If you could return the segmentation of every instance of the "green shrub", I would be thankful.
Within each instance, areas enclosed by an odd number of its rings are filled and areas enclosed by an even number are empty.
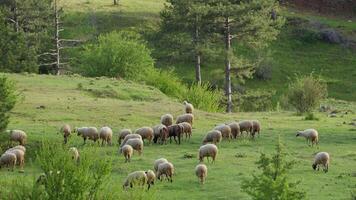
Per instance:
[[[131,80],[143,80],[148,70],[152,70],[154,66],[154,61],[151,55],[151,51],[146,47],[145,43],[137,33],[129,31],[121,31],[117,32],[116,31],[106,34],[100,35],[97,43],[86,45],[79,56],[80,63],[79,70],[83,75],[90,76],[98,76],[119,77]]]
[[[257,175],[253,174],[252,180],[245,180],[242,185],[242,189],[255,200],[265,199],[292,200],[299,200],[305,198],[305,191],[299,191],[297,187],[299,182],[292,183],[288,181],[288,172],[293,166],[296,163],[292,161],[286,161],[286,153],[284,152],[284,148],[279,137],[278,143],[276,146],[276,152],[273,156],[268,156],[263,153],[261,154],[260,159],[257,163],[258,168],[262,170],[262,173]]]
[[[6,129],[9,122],[9,113],[14,107],[18,98],[18,96],[15,90],[15,87],[13,82],[9,80],[6,76],[2,75],[0,75],[0,133]]]
[[[320,119],[316,117],[314,113],[307,113],[305,117],[305,120],[318,120]]]
[[[289,104],[296,109],[298,113],[302,113],[311,112],[319,105],[321,100],[325,99],[327,95],[327,85],[318,78],[314,77],[312,74],[308,76],[297,77],[289,86],[286,96]]]
[[[276,92],[277,91],[262,91],[259,90],[255,91],[249,91],[245,94],[236,96],[235,95],[233,99],[237,99],[237,107],[239,111],[247,112],[264,111],[269,111],[273,110],[273,99],[272,99]]]

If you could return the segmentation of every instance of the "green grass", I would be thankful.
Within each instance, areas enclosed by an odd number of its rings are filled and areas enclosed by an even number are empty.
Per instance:
[[[292,180],[302,180],[301,188],[307,192],[307,199],[351,199],[351,190],[355,188],[356,145],[356,129],[347,124],[356,117],[355,113],[329,118],[323,113],[317,113],[318,121],[306,121],[303,116],[298,116],[290,112],[271,112],[224,114],[203,112],[198,110],[195,113],[196,119],[194,123],[193,136],[190,142],[183,141],[182,145],[171,144],[165,145],[145,145],[143,156],[134,155],[131,163],[125,165],[123,156],[117,154],[118,148],[117,143],[110,147],[100,147],[90,142],[83,147],[81,137],[72,134],[67,147],[76,146],[82,152],[96,152],[97,156],[112,156],[112,169],[110,181],[110,186],[114,190],[121,190],[122,182],[128,173],[137,170],[152,169],[154,160],[161,157],[165,157],[175,165],[176,171],[173,183],[163,182],[157,182],[149,193],[155,199],[181,199],[185,198],[194,199],[250,199],[247,195],[240,190],[241,183],[245,178],[250,178],[252,173],[258,173],[255,163],[258,159],[261,152],[272,153],[279,134],[284,142],[290,159],[295,159],[297,164],[290,174]],[[24,129],[28,134],[28,138],[25,173],[9,172],[4,169],[0,170],[0,199],[8,199],[1,195],[3,191],[12,190],[8,183],[15,179],[25,182],[31,182],[40,172],[34,156],[41,140],[46,139],[60,145],[63,139],[57,132],[64,123],[68,123],[72,126],[95,126],[99,127],[107,125],[113,128],[115,135],[121,128],[129,128],[134,129],[144,126],[152,126],[158,124],[162,114],[171,113],[175,116],[183,112],[183,105],[176,101],[167,97],[156,89],[140,84],[103,78],[97,79],[90,79],[73,76],[21,75],[8,74],[9,78],[16,82],[18,90],[23,92],[24,99],[16,107],[11,114],[11,123],[8,128]],[[194,169],[198,161],[196,157],[203,136],[218,123],[243,119],[259,119],[262,124],[262,135],[254,141],[246,140],[219,143],[219,154],[215,164],[206,163],[209,171],[206,185],[200,185],[194,174]],[[328,151],[331,156],[331,163],[329,173],[315,172],[311,167],[314,153],[319,151]],[[315,127],[320,133],[320,142],[319,149],[308,147],[304,139],[295,137],[296,130]],[[80,83],[85,87],[100,91],[108,85],[119,94],[125,94],[131,98],[99,98],[86,91],[77,88]],[[355,110],[356,104],[330,100],[330,103],[337,103],[339,110],[344,108]],[[0,139],[3,153],[8,140],[3,135]],[[192,159],[183,158],[186,153],[195,155]],[[134,94],[142,94],[143,98],[136,98]],[[43,104],[46,109],[36,109]]]

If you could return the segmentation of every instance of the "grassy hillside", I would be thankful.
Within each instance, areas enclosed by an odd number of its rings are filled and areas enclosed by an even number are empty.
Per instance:
[[[306,121],[290,112],[270,112],[226,114],[215,114],[198,111],[195,112],[196,119],[194,123],[193,136],[189,142],[183,141],[182,145],[171,144],[165,145],[145,145],[143,156],[135,154],[130,164],[125,164],[123,156],[117,154],[117,143],[112,146],[101,147],[90,142],[84,146],[81,138],[75,135],[71,136],[68,147],[75,146],[82,152],[91,152],[96,149],[94,156],[111,156],[113,168],[109,184],[113,190],[120,190],[124,178],[130,171],[152,169],[154,160],[164,156],[176,166],[176,173],[173,183],[159,182],[146,194],[155,199],[181,199],[189,197],[189,199],[250,199],[247,195],[240,190],[241,184],[244,179],[250,178],[252,173],[258,173],[255,163],[258,159],[261,152],[269,154],[273,151],[279,134],[284,142],[290,159],[296,160],[297,164],[290,174],[292,180],[302,180],[301,188],[307,191],[307,199],[351,199],[351,190],[355,190],[356,140],[355,128],[342,122],[350,123],[352,119],[356,118],[355,114],[340,115],[336,118],[329,118],[322,113],[317,114],[319,121]],[[24,98],[16,107],[11,114],[11,123],[8,128],[24,129],[28,134],[28,140],[25,173],[9,172],[4,169],[0,170],[0,199],[8,199],[4,194],[12,188],[7,184],[14,180],[19,180],[23,182],[31,182],[40,172],[34,156],[40,142],[45,138],[59,145],[62,144],[63,137],[57,134],[59,127],[65,123],[75,126],[111,126],[116,133],[123,128],[135,129],[144,126],[151,126],[159,123],[161,114],[172,113],[175,117],[183,111],[181,104],[167,97],[155,89],[139,84],[103,78],[91,79],[72,76],[62,76],[18,75],[8,74],[9,78],[16,82],[18,90],[22,92]],[[198,162],[196,155],[202,139],[206,132],[219,123],[243,119],[259,119],[262,124],[262,135],[254,141],[242,139],[229,142],[225,141],[219,144],[219,154],[215,164],[207,163],[209,174],[205,185],[200,185],[194,174],[194,168]],[[328,151],[331,156],[331,164],[329,173],[316,172],[311,169],[314,154],[320,151]],[[295,137],[296,130],[305,129],[312,127],[318,129],[320,134],[320,143],[319,148],[312,148],[307,146],[304,139]],[[356,108],[355,104],[346,103],[334,105],[352,110]],[[2,152],[8,146],[6,137],[2,135],[1,140]],[[186,153],[194,155],[191,159],[183,157]]]
[[[306,74],[313,73],[321,76],[327,81],[329,90],[329,96],[339,99],[355,101],[356,97],[356,86],[355,82],[356,74],[356,52],[341,45],[336,45],[314,40],[310,41],[295,34],[300,27],[286,26],[277,41],[273,42],[270,48],[272,63],[272,79],[267,81],[252,80],[248,80],[245,87],[249,90],[257,88],[261,89],[276,90],[275,102],[279,100],[279,96],[285,92],[287,83],[293,78],[295,74]],[[100,33],[129,28],[133,28],[144,34],[156,29],[159,22],[159,12],[163,7],[165,0],[147,0],[143,1],[135,0],[121,0],[119,6],[114,6],[111,0],[99,1],[101,0],[81,0],[77,1],[63,0],[61,2],[64,8],[65,14],[64,18],[66,30],[64,33],[65,37],[87,40],[93,39]],[[327,17],[301,11],[284,9],[282,14],[288,17],[295,17],[309,20],[323,24],[336,29],[348,35],[348,37],[355,38],[356,22],[334,17]],[[202,71],[202,75],[203,81],[209,81],[215,84],[223,85],[223,62],[219,63],[215,62],[204,62],[203,56]],[[179,63],[166,63],[157,58],[157,65],[163,68],[174,67],[179,76],[186,82],[190,82],[194,80],[194,62],[189,60]],[[235,45],[236,52],[250,53],[244,49],[240,49]],[[153,45],[157,41],[148,41]],[[156,48],[158,55],[161,51]],[[236,44],[235,40],[232,44]]]

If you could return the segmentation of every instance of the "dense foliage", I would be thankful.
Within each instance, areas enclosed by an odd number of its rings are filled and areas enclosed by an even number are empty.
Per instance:
[[[5,76],[1,75],[0,78],[0,132],[4,131],[6,128],[9,122],[9,113],[14,107],[16,103],[17,99],[17,94],[15,90],[14,83],[11,81]]]

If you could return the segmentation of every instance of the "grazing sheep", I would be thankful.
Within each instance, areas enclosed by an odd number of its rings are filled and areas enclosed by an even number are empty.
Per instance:
[[[172,140],[172,136],[177,144],[176,136],[177,138],[178,136],[178,144],[182,143],[181,142],[181,137],[183,136],[184,132],[184,127],[182,125],[176,124],[174,125],[172,125],[168,127],[170,142],[171,144]]]
[[[98,131],[96,127],[83,127],[81,128],[76,128],[75,131],[75,133],[76,131],[78,136],[82,136],[84,141],[84,145],[85,144],[87,139],[93,140],[95,142],[99,139],[99,135]]]
[[[235,139],[240,136],[240,127],[238,123],[236,122],[231,122],[233,123],[229,123],[228,125],[231,129],[231,133],[234,139]]]
[[[154,137],[154,132],[152,128],[150,127],[143,127],[138,129],[135,132],[135,134],[137,134],[141,135],[142,139],[143,140],[147,139],[150,145]]]
[[[184,129],[183,130],[183,131],[185,135],[185,139],[189,138],[189,141],[192,134],[192,129],[191,125],[187,122],[181,122],[183,123],[179,123],[179,125],[182,125]]]
[[[195,173],[199,180],[200,180],[201,184],[204,184],[205,180],[206,179],[208,170],[205,164],[198,164],[195,169]]]
[[[25,147],[21,145],[17,145],[17,146],[11,148],[6,151],[8,151],[16,149],[22,150],[25,154],[26,152],[26,148]]]
[[[154,165],[154,170],[157,174],[158,168],[158,166],[163,163],[168,162],[168,160],[164,158],[160,158],[160,159],[155,160]]]
[[[72,159],[77,162],[79,162],[80,156],[78,149],[76,147],[72,147],[68,150],[72,153]]]
[[[17,160],[16,154],[15,154],[11,152],[9,152],[2,154],[2,156],[0,158],[0,168],[1,170],[2,166],[6,166],[10,171],[10,168],[12,168],[11,170],[13,171],[15,167]]]
[[[307,129],[303,131],[298,131],[296,135],[296,137],[300,136],[305,137],[308,145],[310,145],[310,141],[311,142],[311,146],[315,145],[313,144],[317,145],[319,141],[318,140],[318,132],[314,129]]]
[[[126,144],[127,140],[137,138],[142,140],[142,139],[141,135],[135,134],[130,134],[126,136],[125,137],[123,141],[120,145],[120,147],[124,146]]]
[[[126,144],[126,145],[123,146],[121,150],[125,158],[125,162],[129,162],[131,161],[132,153],[133,155],[133,150],[132,146]]]
[[[173,123],[173,116],[170,114],[164,114],[166,115],[162,115],[161,118],[161,124],[162,124],[168,127],[169,125],[170,127]]]
[[[218,149],[216,145],[212,144],[208,144],[201,146],[199,149],[199,158],[200,162],[203,162],[204,157],[207,157],[208,161],[209,161],[208,157],[212,157],[213,161],[211,162],[215,162],[215,159],[218,153]]]
[[[166,143],[167,139],[169,135],[168,129],[165,125],[161,124],[157,125],[153,127],[154,132],[154,136],[153,140],[154,144],[155,142],[156,144],[159,139],[161,142],[161,144]]]
[[[221,142],[222,138],[222,133],[218,130],[213,130],[209,132],[208,132],[206,136],[204,138],[202,143],[205,144],[209,143],[210,142],[214,144],[217,144]]]
[[[134,150],[138,151],[138,152],[140,156],[143,150],[143,143],[142,139],[136,138],[132,138],[134,139],[128,139],[125,144],[126,145],[130,145]],[[122,152],[122,148],[120,148],[120,152]]]
[[[232,137],[231,130],[230,126],[223,124],[224,125],[219,125],[214,128],[215,130],[219,130],[221,132],[222,136],[222,138],[227,139],[230,141],[230,140]]]
[[[143,187],[147,182],[147,177],[145,171],[136,171],[131,173],[130,173],[125,180],[123,184],[123,189],[127,189],[129,187],[133,188],[131,187],[138,185],[136,186],[141,186]]]
[[[121,131],[119,135],[118,140],[119,146],[121,143],[121,142],[127,135],[132,134],[132,133],[131,129],[125,129],[121,130]]]
[[[157,176],[158,180],[161,180],[162,182],[161,176],[165,175],[168,181],[173,182],[173,181],[172,177],[174,173],[174,167],[172,163],[168,162],[163,162],[165,163],[162,163],[158,165]]]
[[[66,124],[62,126],[60,130],[60,131],[63,135],[64,139],[64,144],[67,144],[68,139],[71,134],[71,129],[70,125]]]
[[[112,145],[112,140],[113,132],[111,128],[106,126],[104,128],[103,126],[100,130],[99,135],[100,139],[102,139],[102,145],[104,145],[104,141],[106,144]]]
[[[147,177],[148,190],[149,190],[151,185],[155,185],[154,184],[156,177],[155,173],[151,170],[149,170],[145,172]]]
[[[194,109],[193,105],[189,103],[186,101],[183,102],[183,103],[185,106],[185,112],[188,113],[193,113]]]
[[[329,163],[330,161],[330,157],[328,153],[326,152],[320,152],[315,155],[314,163],[312,164],[312,168],[315,170],[319,170],[320,166],[321,164],[323,168],[323,170],[325,173],[328,172]]]
[[[12,153],[16,155],[16,164],[20,166],[20,167],[22,170],[25,162],[25,152],[23,150],[19,149],[9,149],[4,153]]]
[[[259,136],[260,133],[261,127],[261,126],[260,122],[257,120],[252,120],[253,127],[252,130],[251,135],[252,133],[252,137],[254,137],[257,132]]]
[[[25,145],[27,139],[27,135],[24,131],[20,130],[10,130],[10,142],[19,142],[20,145]]]
[[[193,114],[192,114],[189,113],[185,114],[178,116],[176,120],[176,124],[178,124],[183,122],[187,122],[192,126],[193,126],[194,116]]]
[[[248,136],[252,131],[253,129],[253,123],[251,121],[247,120],[244,120],[239,122],[240,130],[241,134],[243,134],[244,130]]]

